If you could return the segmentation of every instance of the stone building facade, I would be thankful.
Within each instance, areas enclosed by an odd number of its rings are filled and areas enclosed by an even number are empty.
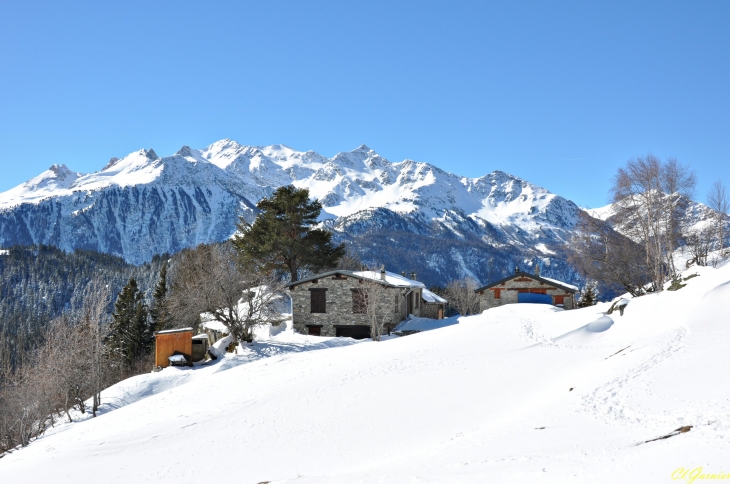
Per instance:
[[[576,308],[575,294],[579,289],[569,284],[523,272],[518,269],[513,275],[475,290],[480,296],[480,311],[504,305],[525,302],[550,304],[568,309]]]
[[[446,307],[448,303],[446,299],[442,298],[436,294],[424,288],[421,295],[422,301],[422,305],[420,309],[420,313],[421,317],[433,319],[443,319],[446,311]]]
[[[357,272],[338,270],[321,274],[289,284],[292,303],[292,314],[294,328],[298,333],[325,336],[347,336],[357,338],[365,338],[370,336],[370,320],[364,309],[362,301],[363,293],[368,285],[377,284],[379,288],[377,300],[378,314],[386,317],[386,326],[390,331],[410,314],[420,316],[426,312],[426,305],[423,299],[424,283],[385,271],[378,272],[368,271]]]

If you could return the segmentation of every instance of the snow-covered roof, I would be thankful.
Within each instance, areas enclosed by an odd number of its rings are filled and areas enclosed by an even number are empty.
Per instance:
[[[184,328],[165,330],[155,332],[156,335],[162,334],[166,334],[182,332],[192,332],[194,328],[190,327],[186,327],[188,328]]]
[[[208,339],[208,335],[204,333],[200,333],[202,334],[194,335],[192,339],[196,340],[197,339]]]
[[[425,288],[425,285],[419,281],[410,279],[404,276],[386,271],[384,280],[382,279],[380,271],[359,271],[355,272],[346,270],[337,270],[315,275],[289,284],[288,285],[289,288],[304,283],[331,276],[342,275],[362,279],[367,279],[375,281],[391,287],[396,287]]]
[[[178,354],[177,355],[173,355],[168,358],[169,361],[172,362],[186,361],[186,359],[184,355]]]
[[[223,323],[219,321],[210,319],[212,320],[204,321],[201,325],[203,328],[224,333],[229,333],[229,328]],[[212,318],[212,316],[206,313],[200,316],[206,319],[206,316]]]
[[[393,286],[406,287],[418,287],[425,288],[424,284],[416,280],[413,280],[401,275],[386,271],[385,272],[385,282]],[[379,281],[383,280],[380,271],[361,271],[357,272],[352,272],[355,276]]]
[[[446,304],[448,301],[427,289],[424,288],[422,292],[422,298],[425,302],[429,303],[433,303]]]
[[[575,291],[579,291],[579,288],[573,285],[557,280],[540,276],[540,278],[546,281],[554,283],[573,290]]]
[[[578,292],[579,290],[576,286],[560,281],[520,271],[499,280],[479,288],[474,291],[477,292],[481,292],[492,287],[496,286],[518,277],[526,277],[558,287],[570,292]]]

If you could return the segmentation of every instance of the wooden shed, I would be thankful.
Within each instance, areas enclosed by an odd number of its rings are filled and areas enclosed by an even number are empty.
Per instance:
[[[205,359],[209,346],[209,338],[207,334],[203,333],[192,337],[192,361],[197,362]]]
[[[164,368],[169,366],[169,357],[173,356],[176,352],[185,356],[186,360],[190,363],[192,362],[193,342],[193,328],[183,328],[179,329],[167,330],[155,332],[155,367],[159,367]]]

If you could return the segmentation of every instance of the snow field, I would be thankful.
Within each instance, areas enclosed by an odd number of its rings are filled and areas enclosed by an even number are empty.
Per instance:
[[[91,479],[106,482],[197,482],[201,481],[338,483],[361,482],[669,482],[675,469],[702,467],[708,472],[730,472],[730,357],[727,350],[730,342],[730,268],[694,268],[686,274],[698,273],[682,290],[632,299],[623,314],[603,315],[610,303],[567,312],[545,305],[508,305],[440,328],[378,343],[302,336],[287,330],[267,336],[244,352],[213,365],[189,370],[170,369],[118,384],[119,397],[132,393],[127,387],[149,388],[159,379],[150,395],[96,418],[63,427],[0,461],[0,478],[5,482],[52,479],[61,483]],[[668,439],[644,443],[689,424],[693,430]],[[171,381],[188,374],[186,384],[162,383],[169,377]],[[323,351],[304,351],[319,341]]]

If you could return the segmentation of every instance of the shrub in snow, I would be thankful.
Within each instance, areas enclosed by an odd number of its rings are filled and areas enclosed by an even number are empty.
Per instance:
[[[596,288],[596,282],[588,282],[584,288],[581,292],[580,298],[577,304],[577,307],[580,308],[592,306],[597,303],[598,292]]]

